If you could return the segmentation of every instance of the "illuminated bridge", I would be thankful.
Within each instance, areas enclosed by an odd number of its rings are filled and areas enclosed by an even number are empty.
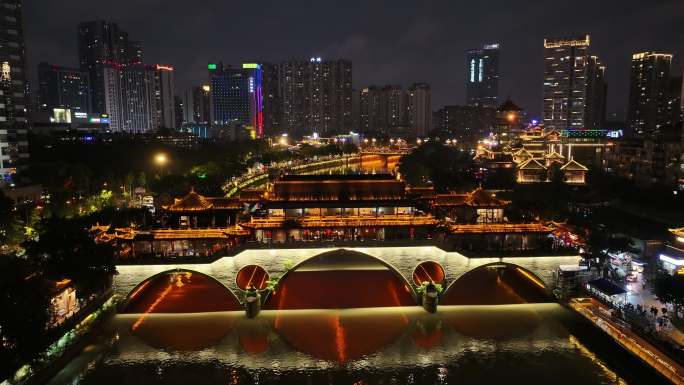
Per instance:
[[[123,312],[138,313],[187,313],[240,310],[244,291],[246,287],[266,288],[270,280],[279,279],[275,292],[266,296],[263,307],[267,309],[330,309],[411,306],[419,304],[417,290],[421,282],[432,281],[444,285],[440,303],[448,305],[501,304],[547,302],[555,281],[554,273],[559,265],[578,264],[580,256],[556,256],[489,258],[468,258],[456,252],[446,252],[434,246],[419,247],[321,248],[293,249],[247,250],[233,257],[224,257],[211,263],[197,264],[119,265],[114,284],[116,293],[127,300]]]

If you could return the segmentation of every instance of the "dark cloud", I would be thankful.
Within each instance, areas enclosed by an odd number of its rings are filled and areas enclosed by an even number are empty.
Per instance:
[[[407,85],[424,81],[433,84],[433,106],[463,103],[465,75],[464,51],[487,42],[500,42],[502,46],[502,69],[501,97],[509,95],[533,114],[539,113],[541,102],[542,41],[545,36],[591,33],[593,53],[601,57],[608,67],[609,108],[612,112],[625,110],[631,53],[643,50],[662,50],[674,53],[676,62],[684,53],[684,5],[681,0],[586,0],[564,1],[532,0],[524,1],[496,0],[468,2],[448,0],[396,0],[300,1],[264,0],[260,1],[202,0],[191,2],[184,0],[25,0],[25,21],[31,67],[44,60],[64,65],[77,65],[76,26],[81,21],[100,19],[118,22],[135,39],[142,41],[148,63],[171,63],[176,67],[177,89],[204,82],[206,61],[219,60],[236,64],[243,60],[258,59],[278,62],[290,58],[306,58],[314,55],[349,58],[353,61],[355,86],[390,83]]]

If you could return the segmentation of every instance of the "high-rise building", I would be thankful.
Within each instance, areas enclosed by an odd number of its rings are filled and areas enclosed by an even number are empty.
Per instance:
[[[670,113],[670,123],[672,126],[676,126],[682,123],[683,119],[682,112],[682,94],[684,93],[683,80],[683,76],[672,76],[669,83],[668,98],[668,109]]]
[[[280,88],[282,93],[282,129],[292,136],[305,133],[304,107],[305,97],[305,88],[304,84],[307,77],[308,69],[308,62],[292,60],[281,63],[280,70],[281,74],[280,79],[281,84]]]
[[[415,83],[408,89],[407,96],[407,123],[413,135],[420,137],[426,136],[432,129],[432,118],[431,95],[430,85],[425,83]]]
[[[122,75],[123,66],[116,64],[108,64],[101,67],[102,85],[103,85],[102,92],[104,103],[101,110],[106,111],[110,119],[110,129],[115,132],[119,132],[124,131],[123,113],[124,111],[122,89],[123,73]]]
[[[667,53],[644,52],[634,54],[632,58],[628,112],[628,120],[631,128],[638,134],[652,134],[662,126],[670,124],[671,118],[668,105],[670,81],[670,74],[672,55]]]
[[[24,34],[22,24],[22,0],[0,0],[0,34],[2,38],[2,44],[0,44],[0,184],[12,182],[12,175],[26,166],[29,155],[28,150],[28,133],[27,110],[28,102],[27,93]]]
[[[174,98],[175,120],[175,125],[176,129],[180,129],[183,125],[184,121],[184,114],[183,99],[179,96],[175,95]]]
[[[402,126],[405,124],[405,100],[401,85],[387,85],[383,89],[387,102],[387,121],[388,129],[392,130]]]
[[[605,78],[605,72],[606,68],[596,56],[590,56],[587,58],[586,77],[586,88],[585,111],[584,119],[585,123],[584,128],[591,129],[603,129],[605,124],[606,116],[607,88],[607,84]]]
[[[132,133],[143,133],[157,128],[158,121],[156,117],[155,76],[155,71],[151,68],[144,65],[138,64],[134,65],[122,66],[119,72],[121,77],[120,90],[121,94],[122,114],[120,121],[122,123],[118,129],[109,123],[113,131],[122,131]]]
[[[360,90],[358,100],[359,98],[358,124],[357,128],[361,133],[368,134],[370,131],[370,107],[371,91],[371,87],[367,87]]]
[[[183,119],[184,123],[199,124],[207,124],[211,121],[210,110],[210,85],[202,85],[204,86],[194,87],[187,89],[183,95],[183,99],[182,103],[183,107]]]
[[[256,137],[261,138],[265,136],[264,119],[264,108],[263,85],[263,68],[262,64],[256,63],[245,63],[241,66],[248,77],[250,112],[250,119],[249,126],[255,133]]]
[[[78,45],[80,69],[89,73],[92,106],[92,110],[96,112],[105,112],[105,90],[104,67],[109,64],[137,64],[142,63],[142,48],[140,43],[129,41],[128,34],[115,23],[109,23],[102,20],[81,23],[78,28]]]
[[[50,110],[56,108],[68,109],[85,112],[90,111],[90,99],[89,76],[87,72],[79,70],[52,65],[43,62],[38,65],[38,95],[37,104],[39,109],[44,110]]]
[[[345,60],[323,61],[320,57],[312,58],[307,62],[294,60],[281,63],[282,121],[283,129],[292,135],[298,136],[315,132],[327,133],[346,132],[352,129],[352,67],[351,62]]]
[[[156,65],[154,68],[154,94],[156,111],[154,112],[156,121],[155,128],[168,128],[173,129],[177,128],[176,123],[176,109],[174,99],[175,95],[174,92],[174,67],[167,65]]]
[[[494,108],[498,106],[498,82],[500,77],[499,66],[499,44],[488,44],[479,49],[472,49],[467,52],[467,73],[466,92],[467,104],[471,106],[490,107]]]
[[[208,67],[210,78],[210,88],[211,92],[210,101],[210,114],[212,127],[217,128],[225,128],[238,125],[246,127],[252,125],[252,97],[251,92],[254,88],[253,79],[250,83],[250,77],[247,71],[240,68],[233,68],[229,66],[224,66],[223,63],[209,63]]]
[[[476,141],[488,136],[491,131],[496,119],[496,113],[495,109],[488,107],[450,105],[437,110],[434,114],[434,125],[440,138],[458,139],[458,141]]]
[[[280,70],[278,64],[265,63],[261,63],[262,77],[263,113],[264,131],[266,136],[281,135],[282,106],[282,102],[280,86]]]
[[[683,79],[681,86],[680,101],[680,109],[682,112],[682,120],[684,120],[684,73],[681,78],[682,79]],[[684,131],[683,133],[683,139],[684,137]]]
[[[104,82],[105,108],[110,120],[110,129],[115,132],[142,133],[161,128],[175,128],[175,108],[173,100],[173,68],[168,66],[136,64],[123,65],[122,64],[105,64],[102,68]]]
[[[368,134],[386,134],[394,132],[405,125],[406,117],[406,103],[403,91],[401,85],[387,85],[382,87],[372,86],[362,89],[359,94],[360,106],[360,110],[361,132]]]
[[[561,130],[570,129],[580,129],[598,124],[603,121],[605,114],[605,102],[601,103],[601,98],[605,99],[605,83],[604,79],[605,67],[601,65],[599,59],[589,55],[590,39],[589,35],[574,37],[550,38],[544,39],[545,57],[543,100],[543,123],[548,127]]]

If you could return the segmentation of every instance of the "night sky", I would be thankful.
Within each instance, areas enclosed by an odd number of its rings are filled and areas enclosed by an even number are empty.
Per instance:
[[[565,1],[535,0],[516,1],[410,0],[377,1],[373,0],[319,1],[276,0],[248,1],[214,0],[25,0],[24,17],[31,70],[34,78],[38,62],[45,61],[64,66],[77,66],[77,23],[100,18],[119,23],[132,39],[142,41],[146,63],[167,63],[176,66],[176,91],[206,81],[206,62],[221,60],[234,65],[251,58],[275,62],[291,58],[346,58],[353,61],[354,87],[358,88],[371,84],[401,84],[405,87],[414,82],[430,82],[433,90],[433,110],[447,104],[464,104],[465,51],[488,42],[498,42],[502,45],[500,94],[502,98],[510,96],[535,117],[541,109],[543,37],[588,33],[592,36],[592,53],[600,56],[608,68],[609,111],[621,112],[626,109],[631,53],[644,50],[668,51],[675,55],[674,71],[681,72],[681,59],[684,54],[684,0],[587,0]]]

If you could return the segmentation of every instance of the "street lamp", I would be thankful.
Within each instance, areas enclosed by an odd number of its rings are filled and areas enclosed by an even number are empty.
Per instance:
[[[164,166],[168,163],[168,159],[166,154],[162,153],[157,153],[154,158],[154,162],[160,167],[160,178],[163,174],[163,172]]]

